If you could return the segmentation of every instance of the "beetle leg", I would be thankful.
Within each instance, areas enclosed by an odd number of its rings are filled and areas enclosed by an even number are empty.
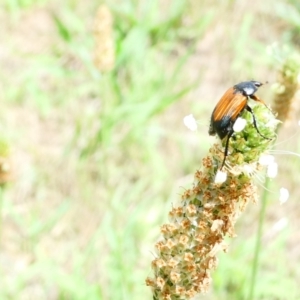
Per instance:
[[[253,94],[248,96],[253,100],[261,103],[265,105],[266,106],[265,102],[255,95]]]
[[[234,132],[233,130],[232,130],[228,133],[226,142],[225,146],[224,157],[220,170],[222,170],[222,168],[223,168],[225,164],[226,158],[228,155],[228,153],[229,141],[231,137]]]
[[[255,95],[254,94],[249,96],[252,100],[262,103],[269,111],[273,113],[269,107],[267,106],[265,102]]]
[[[253,123],[255,128],[259,134],[259,135],[268,140],[272,140],[271,139],[266,137],[261,134],[257,126],[256,119],[254,114],[253,111],[250,106],[247,105],[246,108],[247,111],[250,112],[253,118]]]

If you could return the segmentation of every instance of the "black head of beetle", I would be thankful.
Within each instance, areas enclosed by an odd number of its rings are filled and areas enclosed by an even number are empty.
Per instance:
[[[238,92],[242,93],[245,97],[253,95],[256,91],[257,91],[259,87],[263,85],[263,83],[256,81],[244,81],[246,82],[242,82],[235,85],[234,86],[235,91]]]

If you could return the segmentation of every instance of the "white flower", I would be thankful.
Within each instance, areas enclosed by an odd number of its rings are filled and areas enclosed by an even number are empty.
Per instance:
[[[300,126],[300,119],[298,122],[298,126]]]
[[[275,178],[277,176],[278,170],[278,166],[276,162],[273,162],[269,164],[267,168],[267,177],[271,178]]]
[[[259,159],[259,164],[265,166],[267,166],[273,163],[274,163],[274,161],[275,159],[273,155],[262,154]]]
[[[185,116],[183,120],[184,123],[186,127],[192,131],[196,131],[197,129],[197,123],[193,115],[191,114],[186,116]]]
[[[289,191],[285,188],[281,188],[280,191],[280,195],[279,200],[281,205],[282,204],[284,203],[288,200],[289,196]]]
[[[220,184],[226,181],[227,177],[227,173],[220,170],[218,170],[215,177],[215,182],[216,184]]]
[[[238,117],[233,126],[233,130],[236,132],[240,132],[245,128],[247,121],[245,119]]]

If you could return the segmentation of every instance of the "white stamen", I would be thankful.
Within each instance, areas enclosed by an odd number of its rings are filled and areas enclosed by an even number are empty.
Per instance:
[[[276,232],[278,232],[284,229],[288,224],[288,219],[286,218],[282,218],[276,222],[272,227],[272,231],[273,230]]]
[[[190,115],[185,116],[183,120],[184,123],[186,127],[192,131],[196,131],[197,129],[197,123],[193,115],[194,114],[190,114]]]
[[[265,166],[267,166],[274,162],[275,159],[273,155],[263,154],[262,154],[259,159],[259,164]]]
[[[218,170],[215,177],[215,182],[216,184],[220,184],[226,181],[227,177],[227,173],[220,170]]]
[[[245,128],[247,121],[245,119],[238,117],[233,126],[233,130],[236,132],[240,132]]]
[[[249,164],[245,164],[242,169],[243,169],[243,172],[249,176],[250,176],[254,173],[255,169],[255,166]]]
[[[278,166],[276,162],[273,162],[269,164],[267,168],[267,177],[271,178],[275,178],[277,176],[278,170]]]
[[[288,200],[289,196],[289,191],[285,188],[280,188],[280,195],[279,200],[280,204],[283,204],[284,203]]]
[[[274,128],[276,126],[280,123],[283,123],[279,120],[275,119],[270,119],[265,125],[265,127],[272,128]]]

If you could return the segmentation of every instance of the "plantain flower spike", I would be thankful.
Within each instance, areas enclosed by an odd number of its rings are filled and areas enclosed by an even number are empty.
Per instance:
[[[110,9],[104,4],[99,7],[97,11],[96,16],[94,23],[94,30],[95,48],[94,61],[95,65],[98,69],[100,71],[104,72],[112,70],[115,64],[115,53],[113,35],[113,18]]]
[[[278,73],[278,78],[274,88],[273,110],[277,113],[277,118],[284,123],[289,120],[291,111],[293,110],[293,106],[295,103],[296,93],[299,89],[300,79],[300,57],[297,55],[290,55],[284,62],[281,67]]]
[[[161,226],[160,232],[161,236],[160,240],[155,244],[156,256],[152,263],[153,276],[146,279],[146,284],[151,287],[154,300],[189,299],[199,294],[208,292],[212,281],[211,276],[212,272],[217,266],[218,262],[217,255],[219,251],[227,251],[227,246],[224,240],[225,236],[236,237],[234,226],[238,218],[249,202],[257,202],[257,197],[256,187],[253,182],[254,175],[267,166],[259,163],[261,155],[266,155],[266,151],[270,149],[276,136],[275,131],[279,122],[268,108],[260,104],[253,104],[253,111],[256,117],[258,129],[265,138],[259,135],[253,124],[252,115],[245,110],[240,117],[246,120],[245,128],[234,134],[235,138],[230,138],[229,149],[229,155],[225,167],[220,170],[224,155],[225,139],[221,142],[215,144],[210,148],[209,153],[202,161],[202,166],[195,173],[193,186],[183,193],[181,203],[177,206],[173,207],[169,213],[169,222]]]

